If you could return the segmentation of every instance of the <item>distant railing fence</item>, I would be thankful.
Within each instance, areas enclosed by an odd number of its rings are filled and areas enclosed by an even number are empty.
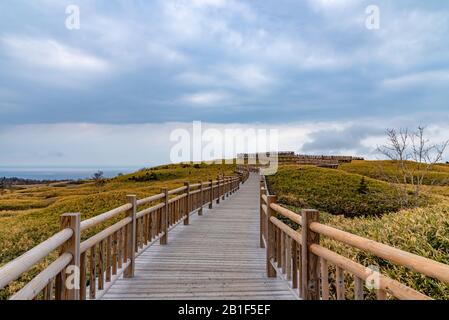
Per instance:
[[[406,267],[414,271],[449,284],[449,266],[408,252],[319,223],[319,212],[315,210],[302,210],[300,216],[276,203],[278,197],[269,194],[264,176],[261,176],[260,193],[260,246],[267,249],[267,277],[275,277],[279,274],[291,283],[291,287],[298,290],[298,296],[307,300],[327,300],[331,299],[330,288],[330,265],[335,266],[335,295],[337,300],[346,300],[345,272],[352,275],[354,279],[354,299],[363,300],[365,296],[365,285],[366,281],[373,284],[376,298],[384,301],[389,295],[397,299],[412,300],[427,300],[431,298],[376,271],[366,267],[320,245],[320,237],[323,236],[390,261],[398,265]],[[300,230],[295,230],[285,223],[286,219],[300,226]]]
[[[214,202],[218,203],[239,189],[240,183],[244,183],[249,178],[249,170],[244,167],[238,167],[234,176],[220,176],[215,180],[193,184],[185,182],[185,185],[173,190],[163,189],[161,193],[138,200],[135,195],[127,195],[127,203],[119,207],[82,222],[80,213],[62,214],[60,221],[60,231],[24,254],[0,268],[0,290],[8,285],[56,250],[59,250],[59,257],[10,298],[12,300],[28,300],[32,299],[55,300],[80,300],[100,298],[121,274],[126,278],[134,277],[135,258],[147,248],[159,240],[161,245],[167,245],[169,231],[181,221],[188,226],[190,215],[195,212],[202,216],[204,204],[212,208]],[[126,216],[81,243],[81,233],[116,218],[122,214]],[[143,206],[147,207],[139,211],[138,208]]]

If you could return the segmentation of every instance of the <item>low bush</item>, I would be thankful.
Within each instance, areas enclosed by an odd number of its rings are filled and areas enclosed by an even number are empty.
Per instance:
[[[278,202],[304,208],[313,208],[325,211],[335,215],[344,215],[349,217],[360,216],[378,216],[384,213],[397,211],[401,209],[401,205],[397,198],[397,190],[385,182],[379,181],[369,178],[339,170],[313,167],[309,166],[289,166],[280,168],[276,175],[268,177],[268,182],[270,190],[278,196]]]
[[[398,162],[389,160],[387,161],[354,161],[351,163],[340,164],[339,169],[347,172],[367,176],[375,179],[392,182],[403,182],[403,178],[398,169]],[[426,173],[422,183],[425,185],[449,186],[449,166],[444,164],[433,165],[431,170]],[[415,175],[423,174],[423,171],[419,171],[416,163],[410,162],[406,162],[407,166],[412,169],[416,170]],[[407,183],[410,183],[411,176],[407,178]]]

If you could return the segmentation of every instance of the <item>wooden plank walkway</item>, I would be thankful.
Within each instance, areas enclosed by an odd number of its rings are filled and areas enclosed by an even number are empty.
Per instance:
[[[136,260],[135,278],[129,279],[119,278],[104,295],[101,299],[217,299],[221,300],[234,299],[248,300],[253,299],[267,300],[286,299],[298,299],[287,283],[280,278],[266,278],[265,249],[259,248],[259,176],[253,173],[246,183],[234,194],[210,210],[203,209],[203,216],[192,215],[188,227],[181,224],[168,233],[168,245],[162,246],[155,244],[142,253]]]

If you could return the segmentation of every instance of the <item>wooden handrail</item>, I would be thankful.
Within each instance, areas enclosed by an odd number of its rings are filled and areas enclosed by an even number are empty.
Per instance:
[[[197,189],[199,190],[190,191],[190,194],[196,194],[201,192],[201,189]]]
[[[263,213],[266,215],[268,211],[268,208],[266,204],[262,204],[261,208]]]
[[[37,296],[48,284],[50,280],[57,276],[62,270],[67,267],[72,259],[72,255],[68,253],[65,253],[59,257],[40,273],[19,291],[10,298],[10,300],[30,300]]]
[[[193,188],[197,188],[201,186],[201,183],[196,183],[194,184],[190,184],[190,187]]]
[[[302,225],[302,217],[297,214],[275,203],[272,203],[270,206],[273,210],[285,217],[300,225]]]
[[[310,225],[310,229],[315,232],[358,249],[369,252],[379,257],[409,268],[414,271],[419,272],[433,278],[449,283],[449,266],[436,261],[401,250],[363,237],[359,236],[313,221]],[[275,203],[270,205],[271,208],[283,216],[301,225],[302,221],[301,217],[297,214]]]
[[[182,194],[181,194],[175,197],[170,199],[168,202],[170,204],[175,202],[181,199],[186,197],[187,195],[188,194],[184,193]]]
[[[359,264],[328,249],[316,244],[312,244],[310,247],[311,251],[318,256],[325,259],[355,275],[356,276],[366,280],[373,275],[374,271]],[[386,277],[378,273],[379,279],[379,284],[381,289],[385,290],[394,296],[400,299],[415,300],[431,300],[429,297],[392,279]]]
[[[185,186],[184,186],[171,190],[168,191],[168,194],[171,195],[187,190],[187,187]]]
[[[156,205],[138,212],[137,211],[136,217],[139,218],[140,218],[155,211],[164,207],[165,205],[165,203],[160,203]]]
[[[135,196],[128,196],[129,203],[116,208],[81,222],[78,214],[62,215],[67,219],[77,218],[77,224],[69,228],[64,228],[53,236],[4,266],[0,268],[0,289],[17,279],[24,273],[59,247],[64,249],[59,257],[14,295],[10,299],[33,299],[44,289],[49,290],[46,294],[48,299],[52,299],[52,279],[58,278],[59,283],[56,287],[55,299],[64,299],[64,286],[61,282],[64,276],[65,268],[70,264],[81,267],[81,299],[85,299],[87,255],[90,251],[90,297],[95,297],[96,276],[98,276],[98,290],[102,289],[105,281],[111,281],[111,273],[116,274],[118,268],[123,267],[125,277],[132,277],[134,273],[134,266],[135,250],[137,253],[139,239],[145,237],[146,241],[156,238],[167,242],[168,227],[173,227],[177,221],[168,220],[168,207],[176,206],[177,210],[185,210],[183,217],[187,221],[191,211],[197,210],[199,215],[203,213],[201,209],[210,199],[210,207],[214,200],[227,196],[238,189],[240,183],[244,183],[248,177],[247,172],[236,177],[184,185],[178,188],[137,200]],[[150,215],[155,214],[161,219],[161,210],[166,210],[166,229],[160,230],[161,226],[157,226],[156,235],[151,229],[151,235],[139,233],[139,226],[150,221]],[[118,216],[125,212],[128,216],[80,243],[79,238],[80,232],[97,226]],[[163,199],[164,201],[153,206],[137,212],[137,206],[144,205]],[[67,298],[78,299],[78,290],[67,290]],[[97,247],[99,256],[98,273],[96,271]],[[184,191],[188,191],[169,199],[169,195],[177,194]],[[103,269],[103,261],[106,261],[106,270]],[[200,189],[192,191],[191,190],[199,187]],[[207,192],[209,196],[202,196]]]
[[[392,247],[318,222],[318,210],[302,210],[302,216],[270,200],[266,193],[266,181],[262,175],[260,191],[261,197],[260,208],[261,226],[260,230],[263,243],[272,244],[267,246],[267,256],[271,258],[267,262],[267,273],[270,278],[274,275],[270,265],[276,265],[279,272],[286,273],[290,277],[299,280],[293,270],[301,265],[300,278],[301,287],[300,296],[305,299],[316,299],[320,298],[320,291],[316,288],[321,286],[321,296],[324,300],[329,298],[328,268],[327,261],[336,266],[336,294],[338,299],[345,299],[343,271],[346,271],[354,275],[355,283],[355,295],[357,299],[363,298],[363,282],[373,275],[373,271],[318,244],[321,235],[376,256],[443,282],[449,284],[449,265],[445,264]],[[400,299],[430,299],[429,297],[386,276],[378,274],[379,286],[376,290],[378,299],[385,299],[388,294]],[[300,232],[294,230],[288,225],[268,212],[273,212],[301,226]],[[285,254],[291,250],[295,252],[301,246],[301,261],[299,265],[293,256],[286,258]],[[321,269],[321,285],[317,280],[320,267]],[[317,261],[317,257],[322,258],[321,265]],[[264,223],[262,219],[268,218],[268,222]],[[286,270],[286,262],[289,266]],[[299,285],[295,281],[294,286]],[[289,243],[293,240],[293,244]]]
[[[284,223],[278,219],[274,217],[271,217],[270,220],[273,224],[289,236],[294,240],[300,245],[302,244],[301,234],[296,231],[288,226],[288,225]]]
[[[136,201],[138,206],[147,204],[161,199],[164,198],[164,194],[162,193],[154,195]]]
[[[11,282],[17,280],[21,275],[43,259],[73,236],[73,230],[69,229],[65,229],[60,231],[51,237],[12,261],[0,268],[0,289],[3,288]]]
[[[130,217],[127,217],[109,227],[103,230],[95,235],[84,241],[80,244],[80,252],[81,254],[85,252],[89,249],[117,231],[129,224],[132,220]]]
[[[311,223],[310,229],[320,234],[328,237],[361,250],[369,252],[379,257],[409,268],[414,271],[421,273],[449,284],[449,266],[436,261],[401,250],[372,240],[365,238],[319,223]]]
[[[81,232],[96,226],[113,218],[119,215],[120,214],[125,212],[132,208],[131,204],[126,204],[121,206],[104,213],[83,221],[82,221],[80,226]]]

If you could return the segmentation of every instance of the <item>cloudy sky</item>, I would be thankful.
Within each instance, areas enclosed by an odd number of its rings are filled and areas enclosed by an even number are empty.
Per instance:
[[[449,3],[442,1],[399,0],[395,1],[319,0],[240,1],[236,0],[97,0],[13,0],[0,2],[0,166],[80,166],[84,165],[137,166],[168,162],[171,147],[170,134],[176,128],[191,128],[193,121],[201,121],[209,128],[274,128],[279,130],[280,149],[311,153],[347,153],[376,158],[374,150],[387,127],[412,127],[425,124],[434,140],[449,139]],[[66,29],[67,5],[77,5],[80,10],[80,30]],[[366,29],[367,6],[375,4],[380,10],[380,30]]]

